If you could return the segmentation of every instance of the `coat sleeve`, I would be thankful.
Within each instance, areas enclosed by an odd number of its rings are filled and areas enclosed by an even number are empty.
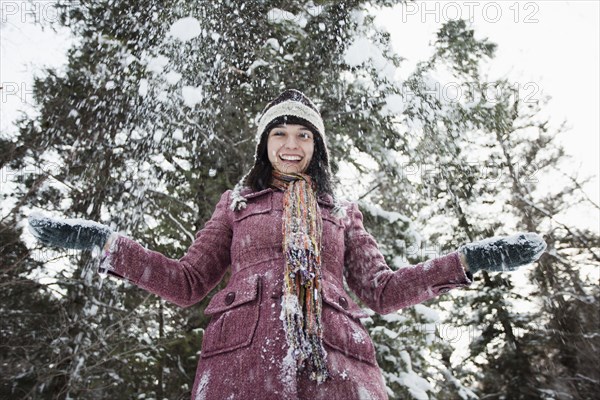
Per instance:
[[[184,256],[178,260],[169,258],[158,252],[152,251],[145,248],[131,239],[121,236],[114,241],[110,249],[100,262],[100,269],[105,270],[110,274],[126,279],[138,286],[167,300],[183,307],[189,306],[203,299],[220,281],[230,263],[230,249],[232,237],[232,227],[228,207],[229,190],[221,196],[221,198],[211,218],[197,234],[193,243]]]
[[[345,233],[345,275],[349,288],[366,304],[377,313],[386,314],[430,299],[453,288],[471,285],[470,273],[466,273],[456,252],[415,265],[402,268],[393,272],[386,263],[374,239],[365,229],[363,225],[363,216],[354,202],[350,207],[348,215],[349,223]]]

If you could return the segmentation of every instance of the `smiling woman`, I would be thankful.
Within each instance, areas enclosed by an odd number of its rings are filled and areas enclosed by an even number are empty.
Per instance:
[[[271,129],[268,135],[267,144],[268,157],[274,169],[281,172],[288,173],[301,173],[306,170],[312,158],[314,150],[314,133],[308,128],[302,125],[293,124],[287,125],[281,124]]]
[[[99,266],[111,275],[128,280],[140,287],[180,306],[187,307],[200,301],[221,281],[228,269],[232,272],[227,287],[213,296],[204,313],[212,318],[205,331],[192,395],[193,399],[349,399],[387,399],[386,387],[377,362],[374,346],[360,320],[368,315],[345,291],[345,283],[367,307],[383,315],[427,300],[452,289],[471,285],[472,274],[481,269],[494,271],[509,270],[536,260],[545,249],[545,242],[536,234],[523,234],[464,246],[450,254],[393,272],[388,266],[374,239],[364,228],[362,214],[356,203],[337,201],[333,195],[323,121],[315,105],[299,91],[287,90],[266,106],[258,123],[255,165],[233,190],[223,193],[213,215],[181,259],[173,259],[145,248],[133,240],[112,232],[108,227],[82,220],[58,220],[37,216],[30,217],[31,232],[43,243],[61,247],[87,249],[103,245],[105,252]]]
[[[316,107],[311,100],[299,91],[291,89],[283,92],[266,106],[259,121],[256,138],[255,164],[246,176],[242,178],[232,193],[232,208],[237,209],[242,208],[246,203],[245,198],[239,194],[244,188],[258,191],[266,189],[271,186],[273,171],[292,173],[302,172],[311,178],[320,196],[329,195],[334,201],[331,173],[329,166],[329,156],[324,135],[325,131],[323,121]],[[339,212],[340,206],[336,200],[335,207]],[[302,160],[296,161],[299,155]]]

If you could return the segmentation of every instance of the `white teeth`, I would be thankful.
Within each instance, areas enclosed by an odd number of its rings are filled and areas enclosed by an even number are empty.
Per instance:
[[[299,156],[289,155],[280,155],[280,158],[284,160],[291,161],[299,161],[303,158]]]

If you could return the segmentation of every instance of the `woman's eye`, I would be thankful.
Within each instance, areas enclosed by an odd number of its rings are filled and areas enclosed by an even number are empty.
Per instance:
[[[310,133],[304,132],[300,134],[300,137],[304,139],[310,139],[311,137]]]

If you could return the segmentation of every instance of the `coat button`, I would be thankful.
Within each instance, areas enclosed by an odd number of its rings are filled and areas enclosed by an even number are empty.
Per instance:
[[[235,292],[230,292],[226,295],[225,299],[225,303],[226,305],[230,305],[234,302],[235,298]]]
[[[348,302],[346,298],[342,296],[340,296],[339,299],[339,303],[343,309],[347,310],[348,308]]]

